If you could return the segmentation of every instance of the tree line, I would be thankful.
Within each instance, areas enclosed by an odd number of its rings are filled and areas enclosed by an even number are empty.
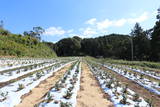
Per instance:
[[[85,38],[83,39],[77,36],[70,38],[65,38],[61,40],[54,44],[52,43],[46,43],[46,44],[56,51],[57,55],[60,56],[85,56],[87,55],[95,57],[105,57],[130,60],[132,59],[132,52],[133,54],[133,59],[136,60],[145,60],[156,61],[160,61],[160,9],[158,9],[157,21],[156,22],[153,28],[152,28],[148,30],[143,30],[139,23],[136,23],[134,27],[129,35],[117,34],[103,35],[105,36],[94,38]],[[132,45],[133,47],[133,53],[132,50]]]

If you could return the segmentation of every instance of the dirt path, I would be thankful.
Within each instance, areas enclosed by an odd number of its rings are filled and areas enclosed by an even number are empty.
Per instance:
[[[87,65],[83,63],[82,64],[82,69],[83,71],[81,76],[81,80],[80,91],[78,92],[77,101],[77,107],[112,107],[112,103],[108,100],[107,99],[108,96],[102,92],[101,88],[99,86],[97,81],[90,71]]]
[[[32,89],[33,90],[29,93],[23,96],[22,97],[23,100],[22,101],[19,105],[15,106],[18,107],[34,107],[34,105],[39,103],[41,102],[43,97],[54,85],[64,74],[66,70],[67,71],[71,65],[72,64],[70,64],[66,66],[52,75],[52,76],[41,82],[36,88]]]

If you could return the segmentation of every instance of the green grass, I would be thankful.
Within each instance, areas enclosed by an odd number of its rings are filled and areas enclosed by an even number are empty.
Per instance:
[[[135,66],[146,67],[151,68],[160,69],[160,63],[159,62],[155,62],[143,61],[132,61],[120,60],[106,59],[105,61],[110,63],[117,64],[127,65],[131,66]]]
[[[156,69],[160,69],[160,63],[159,62],[155,62],[143,61],[133,61],[119,60],[111,59],[107,58],[103,59],[105,58],[100,58],[86,57],[86,59],[100,62],[101,63],[108,63],[115,64],[126,65],[134,67],[138,67],[139,69],[139,67],[145,69],[145,68],[148,69],[154,69],[152,70]]]
[[[28,36],[24,36],[12,34],[7,34],[9,35],[0,35],[0,56],[5,56],[22,57],[33,57],[40,58],[40,57],[42,58],[55,57],[57,56],[55,52],[42,42],[37,41],[35,38],[32,38]]]

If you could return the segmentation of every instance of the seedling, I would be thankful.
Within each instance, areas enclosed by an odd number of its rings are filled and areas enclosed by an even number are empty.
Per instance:
[[[140,107],[139,104],[139,103],[138,101],[134,107]]]
[[[127,91],[128,85],[125,85],[122,90],[122,93],[127,93]]]
[[[68,88],[68,91],[72,92],[71,91],[73,90],[74,86],[72,86]]]
[[[18,84],[18,88],[17,91],[19,91],[25,88],[26,87],[22,84]]]
[[[5,92],[1,92],[0,95],[2,98],[1,97],[0,102],[4,101],[7,97],[8,93],[9,92],[3,93]]]
[[[158,86],[160,86],[160,82],[159,81]]]
[[[124,75],[128,74],[127,73],[126,69],[124,72]]]
[[[20,70],[17,70],[16,74],[20,73]]]
[[[48,92],[47,97],[47,103],[51,102],[53,100],[51,95],[50,92]]]
[[[72,107],[72,104],[68,102],[61,102],[60,105],[60,107]]]
[[[110,80],[110,81],[106,83],[106,87],[111,88],[113,87],[111,87],[112,83],[112,80]]]
[[[133,97],[133,101],[140,102],[142,100],[139,99],[139,95],[138,94],[134,94]]]
[[[126,103],[127,105],[127,99],[125,94],[123,94],[123,96],[121,97],[123,97],[120,101],[120,103],[125,105]]]
[[[60,90],[62,85],[57,83],[56,83],[54,88],[55,88],[56,91],[59,91]]]
[[[141,74],[140,77],[140,79],[143,79],[143,76],[145,75]]]
[[[62,96],[66,99],[70,99],[73,93],[68,90],[67,89],[66,95]]]
[[[151,99],[147,99],[146,102],[147,102],[149,107],[154,107],[153,102],[153,100]]]
[[[37,72],[36,75],[37,79],[40,79],[42,75],[41,72]]]

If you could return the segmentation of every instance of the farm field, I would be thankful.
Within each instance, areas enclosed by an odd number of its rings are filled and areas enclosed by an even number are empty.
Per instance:
[[[10,58],[6,58],[0,59],[0,107],[99,107],[100,104],[103,107],[159,107],[160,97],[160,73],[157,68],[150,67],[132,66],[129,64],[112,63],[115,61],[108,61],[108,59],[98,59],[90,57],[66,57],[62,58],[44,59]]]
[[[0,16],[0,107],[160,107],[160,11],[159,0],[104,0],[42,0],[1,0]]]

